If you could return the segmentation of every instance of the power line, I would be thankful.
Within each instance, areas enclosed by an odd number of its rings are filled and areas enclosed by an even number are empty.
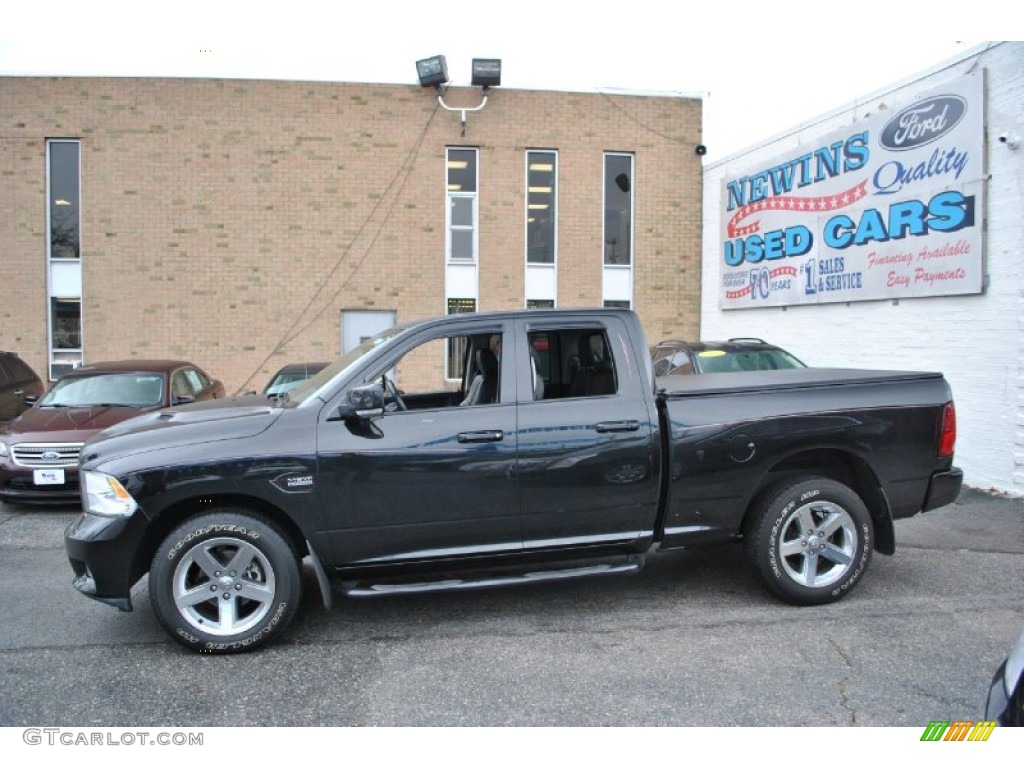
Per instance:
[[[670,135],[662,132],[643,122],[617,102],[608,94],[602,91],[597,92],[615,108],[621,112],[631,121],[647,132],[651,133],[671,142],[680,143],[693,143],[693,139],[687,139],[686,137]]]
[[[435,105],[413,145],[367,216],[338,257],[332,267],[304,307],[296,314],[295,319],[276,344],[236,391],[239,395],[270,359],[315,323],[331,305],[333,301],[348,284],[370,254],[401,195],[410,176],[428,130],[439,108]],[[400,178],[401,183],[393,195],[377,229],[362,255],[346,277],[324,305],[307,323],[297,328],[303,317],[314,305],[371,222]]]

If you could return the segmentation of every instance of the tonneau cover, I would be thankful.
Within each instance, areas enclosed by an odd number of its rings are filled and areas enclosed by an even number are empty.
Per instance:
[[[658,393],[668,399],[746,392],[760,390],[776,391],[790,389],[805,389],[826,386],[857,385],[898,381],[941,379],[943,374],[936,372],[873,370],[828,368],[803,368],[780,370],[670,376],[656,377],[656,389]]]

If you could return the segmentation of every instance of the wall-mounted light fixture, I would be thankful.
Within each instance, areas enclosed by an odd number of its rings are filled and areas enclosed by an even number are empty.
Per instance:
[[[485,89],[494,86],[500,86],[501,74],[501,59],[472,59],[472,75],[471,84],[477,86],[481,86]]]
[[[416,66],[420,85],[425,88],[435,88],[439,105],[448,111],[461,113],[461,135],[465,137],[467,121],[467,113],[480,111],[487,104],[489,87],[500,86],[501,72],[501,59],[472,59],[472,85],[482,87],[482,101],[477,107],[449,107],[444,101],[445,87],[449,81],[446,60],[443,54],[417,61]]]
[[[1011,131],[1010,131],[1000,133],[997,137],[999,142],[1003,144],[1012,150],[1016,150],[1020,145],[1020,137]]]
[[[438,89],[449,81],[446,60],[443,54],[425,59],[416,62],[416,67],[421,87],[436,87]]]

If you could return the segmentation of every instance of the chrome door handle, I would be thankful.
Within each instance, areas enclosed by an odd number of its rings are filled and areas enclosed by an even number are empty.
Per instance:
[[[457,439],[459,443],[472,443],[495,442],[502,441],[504,436],[502,430],[480,430],[482,431],[465,432],[457,434]]]
[[[632,420],[624,421],[613,421],[597,423],[594,428],[598,433],[613,433],[638,431],[640,426],[638,421]]]

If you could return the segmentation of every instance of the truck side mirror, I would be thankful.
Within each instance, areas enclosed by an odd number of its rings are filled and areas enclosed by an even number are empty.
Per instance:
[[[384,393],[380,380],[349,389],[345,394],[343,401],[337,408],[335,419],[339,420],[346,420],[351,418],[364,419],[369,419],[383,415],[384,409]]]

